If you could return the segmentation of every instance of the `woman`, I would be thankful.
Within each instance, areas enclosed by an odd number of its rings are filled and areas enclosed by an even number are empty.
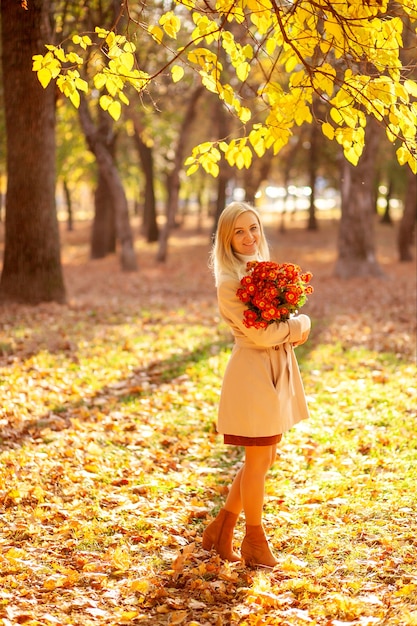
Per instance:
[[[224,437],[224,443],[245,447],[245,462],[234,478],[225,503],[215,520],[208,525],[203,534],[203,549],[214,548],[222,559],[239,562],[240,558],[233,550],[233,531],[242,508],[245,516],[246,532],[241,548],[241,555],[246,564],[273,567],[277,561],[271,550],[263,529],[262,516],[266,473],[276,458],[276,447],[285,431],[308,415],[304,391],[293,347],[306,342],[310,331],[310,318],[305,315],[294,316],[286,322],[274,323],[264,329],[246,328],[243,323],[244,305],[235,294],[246,271],[246,263],[251,260],[269,260],[269,250],[258,212],[247,203],[233,202],[223,212],[220,217],[211,259],[217,288],[219,312],[231,329],[235,342],[225,374],[220,399],[217,429]]]

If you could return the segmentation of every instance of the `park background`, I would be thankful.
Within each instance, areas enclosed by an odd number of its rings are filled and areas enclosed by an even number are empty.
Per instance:
[[[205,625],[238,624],[413,625],[417,615],[415,563],[416,538],[415,465],[416,390],[415,385],[416,284],[414,264],[397,261],[396,225],[376,224],[378,258],[385,276],[341,280],[334,276],[338,213],[323,213],[317,232],[307,232],[305,211],[283,217],[279,213],[263,212],[274,260],[295,262],[312,271],[315,291],[303,309],[312,317],[313,327],[308,344],[297,349],[312,417],[288,433],[280,447],[276,463],[267,484],[266,525],[280,563],[272,574],[225,563],[201,549],[201,533],[223,500],[228,482],[243,459],[239,448],[224,447],[214,428],[222,376],[232,346],[229,330],[219,319],[212,276],[208,267],[211,221],[201,224],[192,214],[172,236],[168,262],[155,263],[156,243],[137,242],[140,273],[123,273],[116,253],[98,261],[90,259],[90,220],[78,220],[71,232],[61,223],[63,266],[68,292],[68,304],[10,305],[1,309],[1,473],[0,614],[4,624],[172,624]],[[243,538],[243,521],[238,527],[237,542]]]
[[[9,261],[0,283],[0,616],[3,626],[127,624],[209,626],[229,625],[415,626],[417,618],[415,465],[416,461],[416,367],[415,174],[396,163],[394,146],[372,125],[371,147],[355,169],[344,161],[338,147],[312,125],[294,126],[294,139],[277,155],[266,155],[246,170],[223,165],[216,179],[200,171],[184,177],[183,161],[197,142],[236,131],[236,119],[223,115],[216,99],[192,81],[177,85],[164,73],[139,106],[128,107],[117,122],[98,108],[95,97],[77,111],[51,86],[43,91],[32,71],[31,55],[42,51],[30,41],[31,12],[13,15],[20,3],[2,2],[3,35],[1,97],[8,100],[13,122],[6,154],[4,106],[0,112],[1,246]],[[242,460],[241,450],[224,446],[214,430],[222,376],[232,347],[230,333],[219,318],[208,259],[216,218],[226,202],[243,194],[260,208],[275,261],[292,261],[313,272],[314,293],[304,308],[314,324],[308,344],[297,349],[312,418],[292,430],[284,439],[268,484],[265,522],[280,563],[273,572],[250,570],[239,564],[228,564],[201,549],[201,533],[223,501],[226,487]],[[62,263],[63,283],[51,294],[51,274],[35,275],[33,268],[46,268],[44,253],[52,250],[56,268]],[[50,113],[57,114],[56,151],[37,152],[52,125]],[[104,13],[93,16],[101,24],[111,23],[113,6],[101,3]],[[159,47],[141,48],[142,59],[161,61]],[[6,173],[9,181],[8,214],[18,218],[5,232]],[[341,198],[343,176],[351,177],[350,193]],[[50,12],[52,3],[38,0],[31,5]],[[118,181],[118,204],[108,181]],[[70,31],[80,24],[70,13]],[[18,283],[13,279],[16,268],[23,270]],[[50,216],[59,216],[56,233]],[[55,24],[69,26],[59,15]]]

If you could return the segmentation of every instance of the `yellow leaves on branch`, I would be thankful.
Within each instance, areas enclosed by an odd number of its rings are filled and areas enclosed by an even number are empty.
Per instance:
[[[229,31],[224,31],[222,34],[222,46],[226,52],[232,65],[236,70],[236,75],[240,82],[245,82],[247,79],[250,71],[250,67],[248,60],[252,59],[254,55],[254,51],[250,43],[243,46],[236,42],[233,34]]]
[[[162,27],[165,33],[172,39],[176,39],[181,26],[181,22],[179,18],[172,12],[174,11],[170,11],[161,16],[159,23]]]
[[[90,37],[87,35],[86,36],[74,35],[72,39],[73,43],[80,45],[84,50],[86,50],[88,46],[92,46],[92,41]]]
[[[403,145],[398,148],[396,152],[397,158],[400,165],[408,164],[415,175],[417,173],[417,167],[416,152],[412,153],[407,146]]]
[[[253,126],[253,127],[249,135],[249,141],[253,149],[258,157],[262,157],[265,153],[268,147],[268,138],[270,134],[266,128],[261,124],[257,124]]]
[[[252,151],[247,145],[247,138],[242,138],[238,140],[233,140],[227,145],[224,141],[220,145],[221,149],[224,151],[226,160],[232,167],[235,166],[240,170],[244,168],[248,169],[252,162]]]
[[[229,164],[241,168],[249,167],[254,153],[260,157],[270,148],[277,154],[288,141],[294,127],[313,122],[312,107],[314,95],[327,107],[328,114],[322,122],[323,135],[343,146],[345,157],[356,164],[362,152],[366,117],[372,115],[385,126],[388,140],[402,142],[397,154],[400,163],[407,164],[415,171],[417,164],[417,114],[416,109],[417,83],[404,73],[401,57],[404,27],[407,14],[412,21],[417,19],[415,1],[399,0],[397,16],[391,16],[387,0],[353,0],[322,4],[320,13],[309,3],[273,3],[269,0],[243,0],[237,3],[232,0],[216,0],[210,13],[196,0],[177,0],[172,8],[142,27],[157,45],[163,45],[164,39],[179,40],[177,49],[171,49],[172,58],[160,62],[170,69],[172,82],[177,83],[184,78],[186,65],[197,71],[204,86],[210,92],[216,94],[241,124],[243,137],[235,138],[223,149],[215,142],[198,146],[186,164],[190,174],[201,165],[206,172],[217,177],[222,153]],[[125,91],[130,86],[140,93],[155,78],[136,67],[135,46],[123,36],[102,28],[95,28],[96,37],[104,44],[93,43],[89,35],[73,35],[72,44],[84,51],[96,45],[96,69],[91,81],[96,89],[107,91],[100,97],[100,105],[115,119],[119,118],[123,105],[130,103]],[[81,91],[88,92],[88,86],[78,72],[84,61],[77,53],[55,46],[48,46],[47,54],[33,56],[33,66],[43,87],[55,80],[59,88],[75,106],[79,105]],[[228,28],[228,23],[235,24],[237,28]],[[256,121],[249,125],[256,112]]]
[[[108,112],[114,120],[118,120],[120,116],[121,112],[121,105],[119,101],[115,100],[109,95],[102,95],[99,100],[100,105],[103,110]]]
[[[220,30],[216,22],[210,19],[206,15],[202,15],[195,11],[192,15],[193,22],[195,23],[196,27],[193,32],[191,37],[193,42],[198,43],[201,39],[205,39],[208,45],[214,41],[217,41],[220,35]]]
[[[83,61],[74,51],[66,55],[62,48],[53,46],[47,46],[48,52],[44,55],[34,55],[33,60],[33,71],[37,71],[38,80],[45,89],[52,79],[56,79],[57,86],[64,95],[70,99],[74,106],[79,107],[80,99],[79,91],[88,92],[88,85],[86,81],[81,78],[77,69],[68,69],[64,75],[61,71],[62,69],[62,63],[69,63],[77,65]]]
[[[158,44],[161,44],[163,40],[164,32],[159,26],[155,25],[149,25],[148,28],[148,32],[152,37],[154,41]]]
[[[312,83],[315,90],[330,97],[333,95],[334,87],[335,87],[336,71],[329,63],[325,62],[325,63],[318,67],[317,71],[313,76]]]
[[[187,171],[187,175],[190,175],[197,171],[201,165],[206,172],[216,178],[219,174],[219,167],[218,163],[221,158],[221,154],[216,146],[216,142],[205,142],[195,147],[192,152],[192,155],[186,159],[185,166],[190,166]]]
[[[213,93],[219,93],[221,86],[219,79],[223,67],[216,54],[211,51],[207,48],[199,47],[187,53],[187,60],[191,63],[198,66],[200,75],[203,83],[207,90]]]
[[[416,166],[416,138],[417,121],[414,102],[417,86],[414,81],[402,78],[402,64],[400,56],[404,19],[387,14],[388,0],[356,0],[322,7],[320,29],[316,11],[310,10],[306,3],[275,6],[268,1],[247,0],[238,6],[229,0],[218,0],[210,17],[196,17],[198,2],[187,2],[186,8],[193,12],[193,20],[197,25],[201,18],[204,28],[194,31],[194,36],[212,35],[224,20],[251,23],[252,43],[243,46],[228,29],[220,32],[220,41],[229,61],[228,74],[233,67],[236,75],[225,84],[220,66],[214,71],[200,70],[205,86],[220,97],[240,118],[239,111],[242,101],[236,96],[240,91],[239,84],[251,81],[253,76],[260,76],[262,82],[252,87],[257,90],[257,98],[268,105],[269,112],[263,124],[269,132],[260,132],[259,127],[249,130],[250,143],[258,156],[271,147],[276,154],[287,142],[293,126],[313,122],[311,111],[312,97],[315,92],[328,106],[330,119],[323,121],[322,128],[325,136],[341,144],[346,158],[356,165],[363,150],[367,115],[372,115],[385,124],[389,141],[401,140],[404,144],[397,154],[400,162],[409,164],[413,170]],[[229,164],[247,167],[249,159],[246,153],[235,159],[236,146],[246,145],[246,140],[236,138],[224,155]],[[374,76],[353,72],[352,60],[360,68],[366,60],[378,71]],[[408,0],[403,0],[404,11],[414,18],[415,8]],[[343,65],[328,62],[333,56],[343,61],[348,66],[343,77]],[[201,58],[197,60],[190,51],[187,60],[201,65]],[[212,57],[213,68],[217,62],[216,57]]]
[[[102,49],[107,59],[107,65],[102,62],[96,61],[97,70],[92,79],[94,87],[100,91],[106,88],[107,94],[100,96],[100,106],[116,120],[120,118],[122,104],[129,105],[129,100],[124,91],[127,85],[132,86],[136,91],[140,92],[148,85],[150,78],[148,73],[135,69],[135,45],[124,37],[113,32],[97,27],[95,31],[99,39],[104,39],[106,46]],[[61,46],[47,45],[48,52],[44,55],[34,55],[33,60],[33,71],[36,71],[41,84],[45,89],[51,80],[55,79],[57,86],[64,95],[69,98],[73,105],[78,109],[80,102],[80,92],[88,93],[88,83],[82,79],[78,70],[84,63],[84,59],[73,51],[66,53]],[[84,50],[94,45],[89,35],[81,36],[75,34],[72,38],[72,43],[79,46]],[[178,69],[175,76],[178,77]]]
[[[331,140],[335,139],[343,148],[345,157],[353,164],[357,164],[362,153],[364,145],[364,131],[367,115],[372,115],[385,124],[387,137],[392,142],[402,138],[404,143],[397,151],[397,158],[401,165],[408,164],[416,174],[417,168],[416,156],[417,152],[416,132],[417,124],[417,104],[411,100],[417,93],[417,85],[414,81],[408,80],[403,83],[399,83],[389,76],[378,76],[374,78],[364,75],[353,75],[349,69],[345,74],[343,85],[331,101],[330,117],[339,128],[335,128],[327,121],[322,124],[322,133]]]
[[[54,79],[60,74],[61,68],[61,63],[50,50],[44,55],[33,55],[33,64],[32,69],[37,72],[38,79],[44,89],[47,87],[52,79]]]
[[[80,101],[80,96],[79,91],[88,92],[88,86],[86,82],[80,76],[78,70],[69,70],[64,76],[61,75],[57,77],[57,85],[60,90],[65,96],[69,98],[73,105],[78,108]]]

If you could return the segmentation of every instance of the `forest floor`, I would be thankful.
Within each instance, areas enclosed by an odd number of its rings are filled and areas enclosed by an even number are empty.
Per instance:
[[[188,227],[173,234],[167,264],[156,264],[156,244],[137,243],[139,272],[122,273],[116,254],[95,262],[89,259],[89,223],[76,223],[73,233],[62,227],[62,248],[68,303],[0,307],[0,622],[3,626],[143,624],[147,626],[245,626],[417,626],[417,503],[414,473],[417,459],[416,336],[416,263],[398,263],[395,243],[397,228],[377,225],[377,255],[385,277],[340,281],[332,275],[336,257],[337,222],[321,218],[318,232],[306,232],[303,220],[288,221],[284,234],[271,217],[266,227],[275,260],[295,262],[313,273],[314,292],[304,309],[314,321],[309,341],[297,351],[312,417],[285,435],[266,488],[265,526],[279,562],[273,571],[248,569],[242,564],[228,564],[201,548],[201,533],[223,502],[227,486],[242,462],[241,449],[223,446],[214,426],[222,377],[231,349],[230,333],[218,317],[213,281],[208,268],[209,232]],[[237,548],[244,534],[241,519],[236,532]]]

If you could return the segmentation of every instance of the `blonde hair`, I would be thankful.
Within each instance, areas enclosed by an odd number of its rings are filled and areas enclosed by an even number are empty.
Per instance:
[[[211,251],[210,258],[210,267],[212,268],[216,285],[218,285],[221,274],[226,274],[238,277],[242,265],[242,261],[235,253],[232,247],[232,241],[235,223],[239,216],[249,211],[254,214],[259,224],[260,232],[260,238],[258,247],[260,259],[266,261],[270,259],[269,247],[264,232],[259,213],[254,207],[244,202],[232,202],[224,209],[219,218],[214,244]]]

